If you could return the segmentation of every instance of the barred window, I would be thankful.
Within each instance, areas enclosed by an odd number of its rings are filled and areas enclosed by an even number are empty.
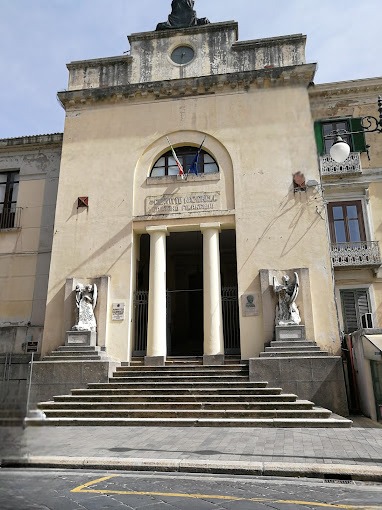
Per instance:
[[[14,227],[19,183],[19,172],[16,171],[0,172],[0,228],[5,229]]]

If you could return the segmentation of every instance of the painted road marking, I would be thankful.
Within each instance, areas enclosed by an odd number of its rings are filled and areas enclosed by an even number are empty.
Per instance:
[[[246,498],[233,496],[229,496],[205,494],[169,493],[163,492],[129,491],[124,491],[104,489],[94,489],[90,487],[120,476],[116,474],[90,481],[71,490],[72,493],[85,493],[105,495],[129,495],[133,496],[162,497],[192,499],[237,501],[242,501],[266,503],[289,504],[293,504],[297,506],[309,505],[320,508],[325,508],[341,510],[381,510],[381,506],[360,506],[323,503],[297,500],[278,500],[263,498]]]

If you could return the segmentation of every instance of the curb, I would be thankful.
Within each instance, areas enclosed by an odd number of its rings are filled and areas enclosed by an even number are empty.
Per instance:
[[[24,468],[85,469],[164,472],[193,473],[224,474],[260,476],[301,477],[328,479],[382,482],[382,467],[374,466],[335,464],[292,463],[253,462],[231,461],[227,462],[219,461],[176,459],[111,458],[93,457],[30,456],[18,458],[5,458],[0,460],[0,468]]]

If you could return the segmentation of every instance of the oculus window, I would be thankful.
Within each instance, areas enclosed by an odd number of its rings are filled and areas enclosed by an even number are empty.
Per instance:
[[[177,176],[179,171],[171,150],[160,157],[154,165],[150,173],[150,177]],[[198,174],[211,174],[219,172],[219,168],[217,163],[212,156],[202,149],[198,157],[197,169]],[[199,149],[198,147],[183,146],[175,149],[178,158],[183,167],[185,174],[188,173],[194,161]]]

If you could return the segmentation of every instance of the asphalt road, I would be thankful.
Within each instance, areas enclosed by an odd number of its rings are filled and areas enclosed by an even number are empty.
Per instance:
[[[371,510],[382,509],[382,484],[368,484],[359,482],[343,483],[304,479],[257,478],[248,476],[200,475],[169,473],[150,473],[104,472],[77,470],[44,470],[0,469],[0,510],[99,510],[110,509],[131,510],[263,510],[320,509]]]

